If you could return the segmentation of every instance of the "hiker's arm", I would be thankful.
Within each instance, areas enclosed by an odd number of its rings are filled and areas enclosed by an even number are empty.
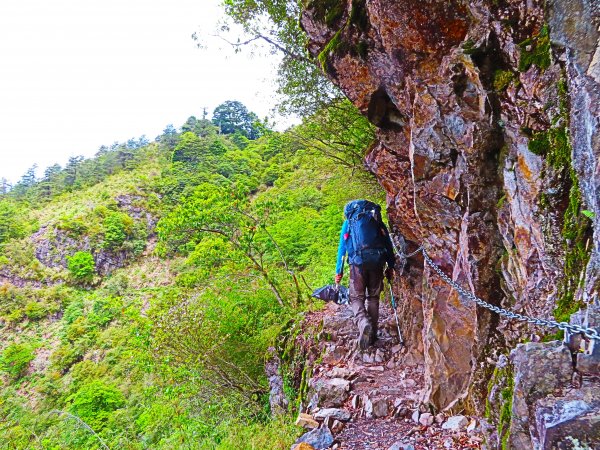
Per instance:
[[[344,257],[346,253],[346,248],[345,237],[348,232],[348,222],[344,221],[340,234],[340,238],[339,243],[337,256],[336,271],[336,275],[342,275],[344,267]]]

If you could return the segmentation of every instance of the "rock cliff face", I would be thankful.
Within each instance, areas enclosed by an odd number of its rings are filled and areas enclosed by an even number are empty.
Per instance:
[[[600,170],[600,4],[592,0],[402,0],[312,0],[307,3],[300,22],[310,38],[309,50],[333,81],[378,128],[377,138],[366,158],[366,164],[386,190],[390,224],[409,241],[424,244],[435,263],[456,282],[493,304],[527,315],[564,320],[580,308],[593,310],[600,282],[599,220]],[[429,267],[414,260],[408,275],[397,282],[404,302],[406,327],[410,344],[422,349],[425,361],[426,401],[439,408],[465,407],[470,411],[484,413],[486,389],[499,354],[507,354],[519,341],[539,338],[556,332],[505,320],[460,298]]]

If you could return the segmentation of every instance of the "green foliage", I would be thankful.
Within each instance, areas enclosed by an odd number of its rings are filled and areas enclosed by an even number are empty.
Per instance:
[[[68,268],[71,275],[77,282],[88,282],[92,280],[95,273],[95,263],[92,255],[88,252],[80,252],[75,252],[74,256],[68,257]]]
[[[257,126],[258,118],[254,113],[248,111],[246,107],[239,101],[226,101],[214,110],[212,121],[214,125],[218,127],[223,134],[239,134],[251,140],[256,139],[261,135],[261,128]]]
[[[515,75],[510,71],[506,71],[498,69],[494,73],[493,85],[496,92],[501,92],[505,90],[513,81],[515,79]]]
[[[113,250],[122,246],[125,241],[132,233],[134,223],[132,218],[124,213],[117,212],[109,214],[103,221],[104,234],[104,238],[103,247]]]
[[[12,440],[22,448],[34,447],[41,441],[46,448],[96,448],[99,441],[72,416],[47,413],[59,409],[86,421],[111,448],[288,448],[298,432],[289,416],[272,422],[268,408],[268,384],[264,374],[264,357],[283,327],[306,309],[313,308],[306,285],[320,285],[331,281],[343,206],[350,198],[369,197],[382,202],[382,192],[372,178],[359,171],[364,151],[373,138],[373,130],[349,102],[337,102],[291,130],[281,134],[262,127],[259,139],[248,139],[241,132],[220,136],[209,121],[189,118],[180,135],[172,128],[147,147],[102,150],[95,160],[72,160],[67,174],[55,168],[48,173],[49,179],[68,175],[68,191],[48,194],[47,205],[32,211],[29,206],[9,198],[30,230],[35,217],[48,231],[39,234],[52,243],[50,254],[59,263],[67,252],[61,242],[86,242],[91,250],[68,258],[68,269],[75,286],[65,286],[66,270],[46,268],[35,257],[35,248],[30,240],[11,238],[2,249],[2,263],[32,286],[0,285],[0,315],[7,326],[0,330],[2,338],[13,333],[16,325],[32,338],[40,339],[47,350],[39,353],[41,371],[23,380],[10,379],[0,394],[0,442]],[[141,258],[127,260],[127,267],[115,270],[100,283],[95,283],[94,255],[111,255],[106,250],[137,254]],[[83,171],[120,154],[123,169],[97,177],[90,187],[84,182]],[[305,392],[308,371],[304,371],[305,381],[298,389],[295,377],[286,376],[286,391],[294,395]],[[157,231],[157,252],[141,254]],[[27,388],[28,402],[17,390]]]
[[[30,343],[12,343],[3,350],[0,359],[0,371],[4,372],[10,376],[14,380],[18,379],[24,375],[30,363],[35,357],[35,352],[36,346]]]
[[[123,394],[117,387],[99,380],[95,380],[83,385],[77,392],[70,396],[67,400],[70,412],[78,417],[90,426],[93,430],[98,431],[105,427],[113,412],[125,405],[125,398]]]
[[[277,92],[280,96],[279,111],[283,113],[291,113],[306,117],[328,104],[333,100],[342,98],[342,94],[326,77],[307,50],[307,38],[300,25],[301,2],[282,0],[224,0],[225,11],[232,21],[242,26],[250,40],[269,43],[273,51],[280,53],[282,57],[278,72],[277,81],[278,87]],[[343,14],[342,2],[338,0],[327,0],[329,6],[324,8],[323,21],[327,15],[329,21],[335,22]],[[320,5],[324,2],[314,2]]]
[[[521,53],[518,70],[521,72],[528,70],[531,65],[535,65],[542,70],[547,69],[551,64],[551,58],[550,39],[548,26],[544,25],[538,34],[531,37],[520,43]]]
[[[29,319],[33,320],[37,320],[41,319],[47,315],[47,310],[44,304],[34,301],[27,303],[24,309],[25,314]]]
[[[582,210],[581,213],[582,214],[589,219],[592,220],[595,218],[595,214],[593,211],[587,210]]]
[[[21,237],[24,233],[26,228],[18,207],[14,203],[0,198],[0,246],[9,240],[9,239]]]

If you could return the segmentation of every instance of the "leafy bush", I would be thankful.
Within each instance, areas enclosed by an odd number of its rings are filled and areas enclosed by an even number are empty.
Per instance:
[[[133,226],[133,219],[126,214],[118,212],[109,214],[103,221],[104,233],[104,239],[103,246],[104,248],[113,249],[120,248],[131,233]]]
[[[30,362],[35,358],[35,345],[28,343],[17,344],[16,342],[8,346],[2,353],[0,357],[0,370],[8,374],[13,379],[17,379],[23,376],[28,367]]]
[[[95,263],[92,255],[88,252],[78,252],[67,259],[68,264],[68,268],[72,277],[76,280],[82,282],[88,282],[92,280],[95,272]]]
[[[33,320],[37,320],[41,319],[47,315],[47,308],[42,304],[35,301],[27,303],[24,310],[25,314],[29,319]]]
[[[105,426],[113,411],[123,407],[125,404],[125,398],[121,391],[113,385],[99,380],[95,380],[83,385],[75,394],[68,397],[67,401],[70,405],[68,410],[80,418],[96,431],[100,430]]]
[[[57,224],[57,228],[67,233],[73,237],[77,237],[81,236],[87,232],[88,228],[86,224],[81,216],[65,216],[60,217]]]
[[[83,348],[80,346],[75,346],[70,343],[68,344],[63,344],[56,349],[52,354],[50,358],[51,364],[53,369],[56,370],[62,374],[66,373],[72,365],[79,361],[83,358]]]

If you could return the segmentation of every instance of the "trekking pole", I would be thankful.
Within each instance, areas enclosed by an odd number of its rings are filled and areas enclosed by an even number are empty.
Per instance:
[[[399,323],[399,321],[397,313],[397,307],[393,293],[391,283],[388,282],[389,289],[390,293],[391,301],[392,309],[393,307],[396,322],[398,331],[398,336],[400,345],[404,346],[404,342],[401,331]]]

